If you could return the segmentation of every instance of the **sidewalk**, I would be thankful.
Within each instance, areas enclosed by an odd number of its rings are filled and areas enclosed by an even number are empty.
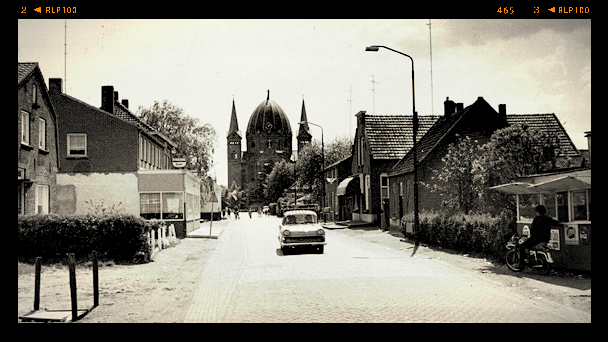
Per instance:
[[[374,224],[372,223],[361,221],[355,221],[347,220],[347,221],[325,222],[327,223],[320,222],[320,223],[324,228],[331,229],[339,229],[355,227],[374,226]]]
[[[191,232],[187,234],[186,238],[205,238],[218,239],[222,233],[229,222],[226,219],[218,221],[214,221],[210,229],[210,221],[205,221],[201,220],[200,228]]]

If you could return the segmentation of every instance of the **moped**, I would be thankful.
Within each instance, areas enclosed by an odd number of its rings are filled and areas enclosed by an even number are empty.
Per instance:
[[[521,272],[527,267],[538,270],[542,273],[547,274],[549,273],[551,265],[554,261],[551,256],[550,250],[547,246],[547,243],[540,243],[534,246],[525,254],[527,258],[522,262],[520,264],[520,257],[519,248],[522,243],[527,240],[528,236],[519,237],[518,234],[514,234],[508,242],[506,246],[508,250],[505,256],[506,264],[509,269],[515,272]]]

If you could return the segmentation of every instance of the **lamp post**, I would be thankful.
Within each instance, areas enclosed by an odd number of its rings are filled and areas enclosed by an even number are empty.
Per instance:
[[[412,90],[413,121],[413,157],[414,179],[414,189],[413,187],[414,195],[414,233],[416,241],[415,242],[416,248],[419,244],[418,237],[419,215],[418,198],[418,185],[417,166],[416,143],[416,139],[418,127],[418,120],[417,113],[415,109],[415,94],[414,71],[414,62],[411,56],[396,50],[390,48],[385,46],[373,45],[366,47],[365,51],[371,51],[375,52],[379,51],[379,48],[384,48],[407,57],[411,60]]]
[[[292,154],[291,159],[294,163],[294,181],[293,185],[294,189],[294,208],[292,209],[296,209],[297,199],[297,194],[296,175],[296,168],[297,156],[294,154]]]
[[[323,206],[322,210],[324,210],[325,206],[325,195],[326,197],[325,188],[325,177],[324,173],[325,165],[324,146],[323,131],[323,127],[309,121],[300,121],[299,124],[303,124],[307,123],[315,126],[320,128],[321,129],[322,137],[322,167],[321,176],[323,193],[322,202]],[[324,223],[326,223],[326,217],[325,212],[323,215],[324,219]]]

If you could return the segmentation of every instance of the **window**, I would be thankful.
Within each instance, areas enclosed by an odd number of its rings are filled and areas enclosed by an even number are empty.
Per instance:
[[[39,149],[46,150],[46,122],[43,118],[39,118],[39,146],[38,144]]]
[[[39,214],[47,214],[49,211],[49,186],[47,185],[36,185],[36,194],[35,192],[36,200],[35,198],[36,204],[36,213]]]
[[[87,138],[86,134],[82,133],[67,133],[67,156],[87,156]]]
[[[160,219],[161,215],[160,197],[160,193],[140,193],[140,216],[146,219]]]
[[[573,216],[572,221],[582,220],[588,220],[587,209],[587,190],[583,190],[579,191],[572,191],[573,212]]]
[[[29,113],[25,111],[21,111],[21,143],[29,145],[29,117],[30,117]]]
[[[183,219],[183,193],[162,193],[162,219]]]
[[[518,197],[519,202],[518,211],[519,216],[517,221],[527,221],[532,222],[532,221],[536,215],[535,207],[539,205],[539,194],[520,194]]]
[[[556,206],[556,198],[555,194],[542,194],[543,201],[543,205],[546,207],[547,211],[546,215],[555,219],[557,219]]]
[[[382,175],[380,176],[381,194],[381,198],[389,198],[389,187],[388,178],[386,175]]]
[[[568,210],[569,205],[568,192],[559,192],[556,194],[557,206],[557,213],[558,219],[556,219],[560,222],[567,222],[569,221]]]
[[[37,104],[37,87],[34,83],[32,89],[32,102],[33,104]]]

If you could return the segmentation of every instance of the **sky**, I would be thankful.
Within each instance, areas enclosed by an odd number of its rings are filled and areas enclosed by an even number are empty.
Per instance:
[[[227,159],[226,140],[233,100],[236,108],[239,127],[244,136],[250,115],[268,94],[283,109],[296,133],[303,99],[309,121],[323,127],[325,144],[338,137],[351,137],[356,129],[356,113],[364,109],[368,114],[387,115],[412,114],[411,60],[386,49],[366,53],[365,46],[383,45],[410,55],[414,59],[415,81],[415,106],[419,115],[442,115],[445,98],[469,106],[481,95],[497,112],[499,104],[506,104],[507,114],[555,113],[577,148],[586,149],[588,144],[583,132],[591,131],[591,20],[498,20],[381,19],[239,20],[137,20],[69,19],[29,20],[19,19],[18,24],[18,62],[38,62],[47,85],[49,78],[64,78],[64,92],[93,106],[101,107],[101,86],[112,85],[121,99],[128,99],[131,111],[135,113],[139,106],[149,108],[157,101],[167,100],[201,122],[211,124],[217,132],[213,173],[219,184],[227,185]],[[313,139],[320,140],[321,129],[310,125]],[[297,146],[294,133],[293,146]]]

